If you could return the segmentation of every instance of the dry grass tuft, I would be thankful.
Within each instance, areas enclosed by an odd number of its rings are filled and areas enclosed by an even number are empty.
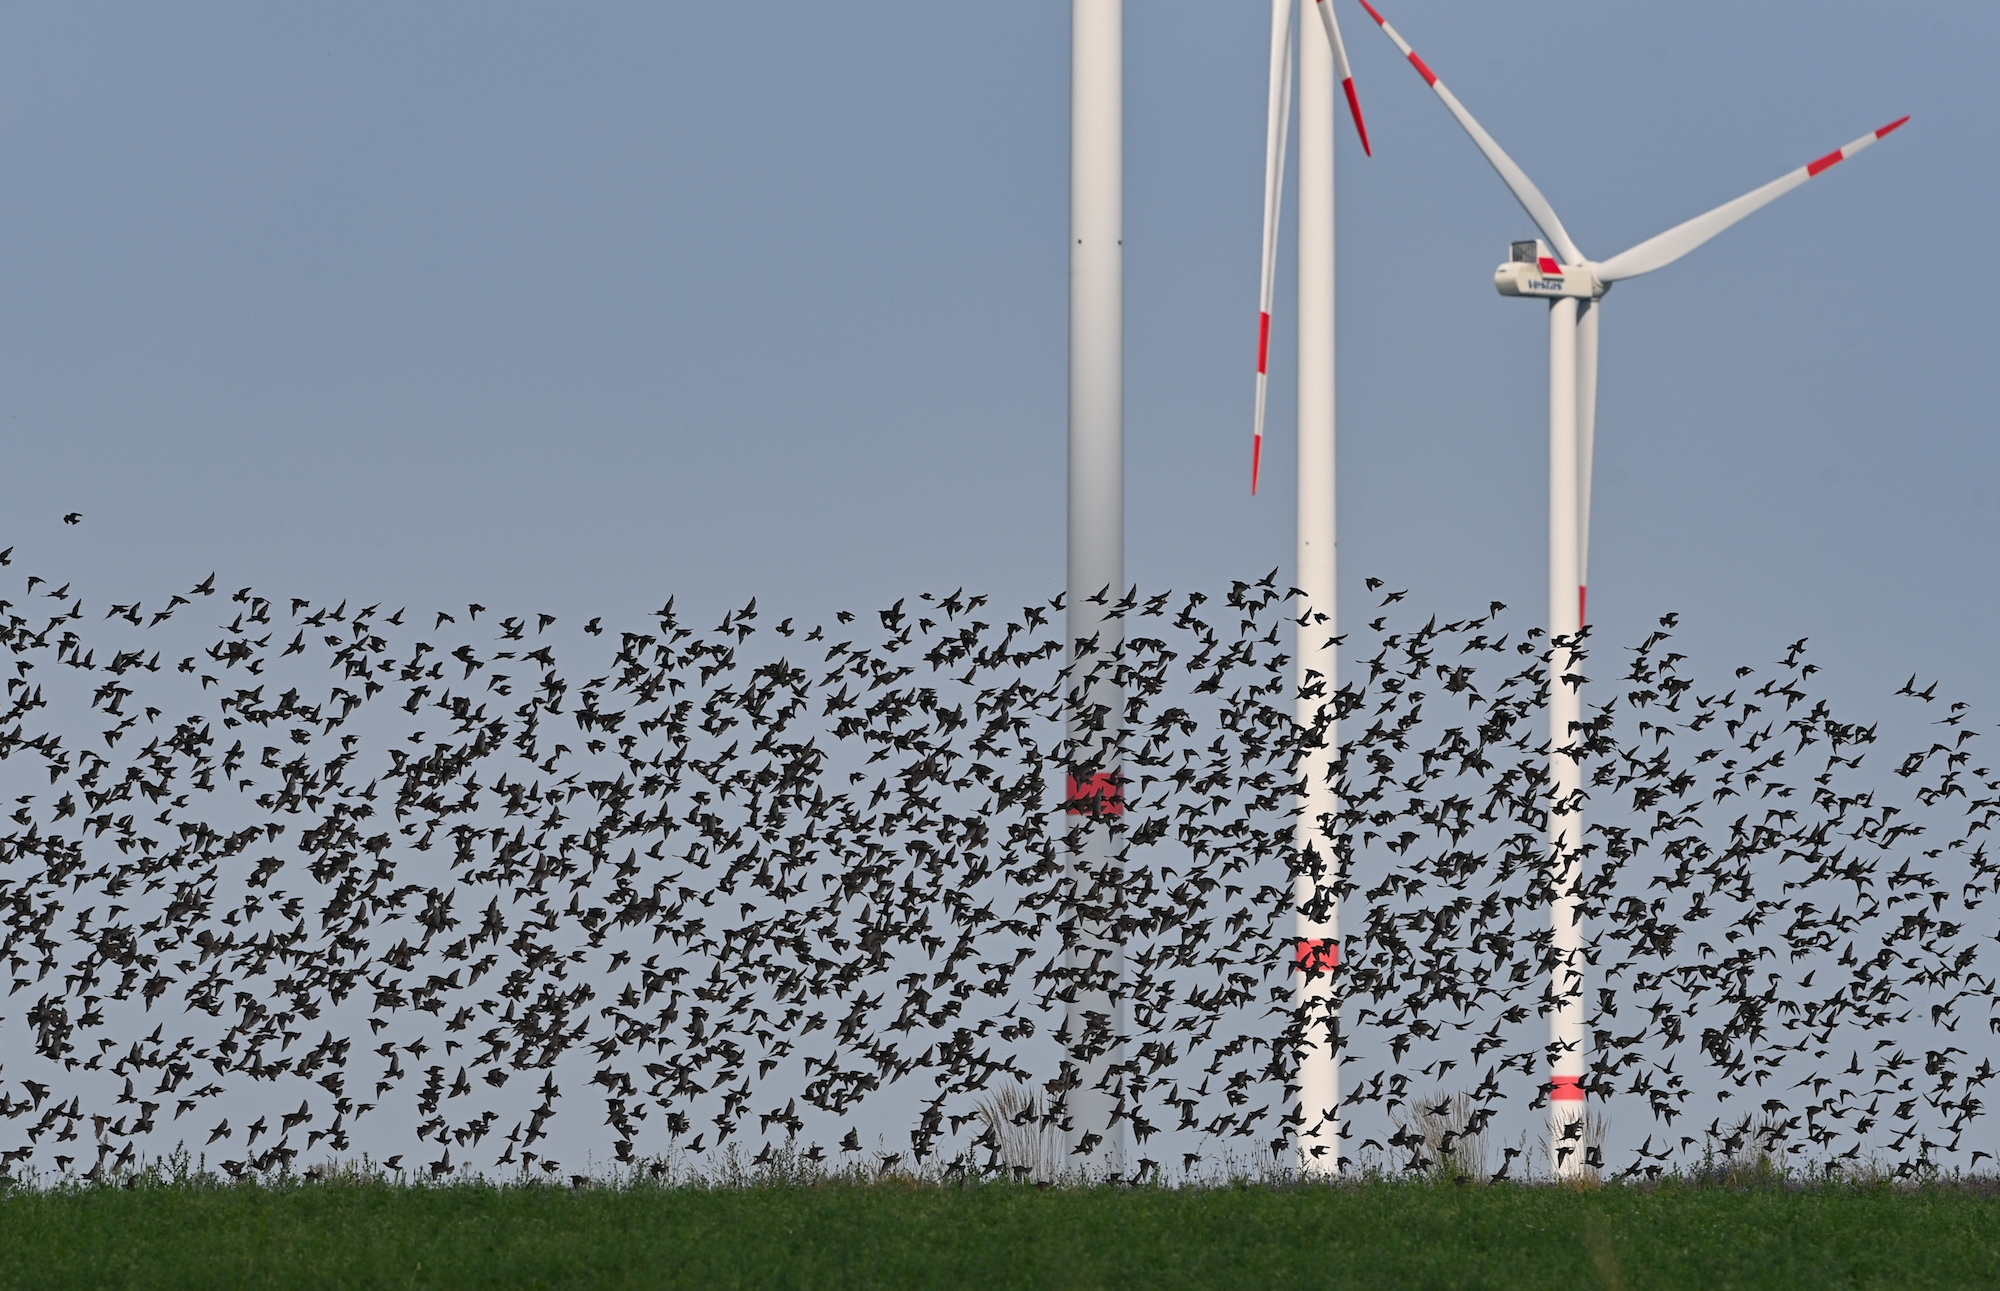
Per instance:
[[[976,1105],[977,1114],[988,1129],[986,1137],[999,1165],[1017,1182],[1054,1183],[1063,1176],[1066,1165],[1067,1141],[1061,1129],[1055,1124],[1042,1098],[1026,1086],[1017,1084],[999,1090]]]

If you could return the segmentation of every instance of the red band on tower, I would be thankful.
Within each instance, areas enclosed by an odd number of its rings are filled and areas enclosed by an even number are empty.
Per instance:
[[[1552,1080],[1553,1087],[1551,1097],[1555,1102],[1583,1102],[1586,1096],[1583,1087],[1583,1078],[1576,1076],[1555,1076]]]
[[[1316,972],[1329,972],[1338,967],[1341,957],[1338,939],[1298,939],[1295,949],[1295,961],[1301,971]]]
[[[1118,778],[1110,773],[1099,773],[1086,780],[1081,780],[1073,774],[1067,777],[1066,797],[1069,815],[1111,816],[1122,815],[1125,810]]]

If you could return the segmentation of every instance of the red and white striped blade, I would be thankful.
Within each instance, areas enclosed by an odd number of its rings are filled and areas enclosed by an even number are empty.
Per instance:
[[[1437,95],[1496,171],[1565,263],[1578,263],[1586,259],[1564,227],[1546,198],[1523,171],[1464,107],[1404,38],[1392,27],[1369,0],[1360,0],[1361,4]]]
[[[1734,200],[1672,228],[1606,260],[1595,270],[1598,279],[1609,282],[1638,276],[1670,264],[1744,218],[1898,129],[1910,119],[1907,115]]]
[[[1330,45],[1336,72],[1346,98],[1365,154],[1373,156],[1363,115],[1359,104],[1352,73],[1331,0],[1311,0],[1317,10]]]
[[[1251,492],[1255,496],[1260,478],[1262,443],[1267,404],[1269,346],[1278,251],[1279,229],[1290,107],[1291,79],[1291,22],[1292,0],[1273,0],[1263,234]]]

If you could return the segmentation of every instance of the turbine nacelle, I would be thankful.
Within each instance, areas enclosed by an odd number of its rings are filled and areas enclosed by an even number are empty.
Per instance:
[[[1495,273],[1495,285],[1500,294],[1511,297],[1599,299],[1609,290],[1610,284],[1598,279],[1593,261],[1567,265],[1559,263],[1545,243],[1538,240],[1512,242],[1509,261],[1500,265]]]

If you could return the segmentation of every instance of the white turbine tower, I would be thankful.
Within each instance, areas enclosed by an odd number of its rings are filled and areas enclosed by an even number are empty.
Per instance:
[[[1122,641],[1122,620],[1112,611],[1124,588],[1123,501],[1122,124],[1122,0],[1073,0],[1068,521],[1066,629],[1079,678]],[[1109,910],[1107,918],[1076,918],[1067,957],[1073,974],[1062,1037],[1077,1083],[1068,1092],[1070,1164],[1112,1173],[1125,1170],[1122,1088],[1118,1085],[1125,1012],[1120,984],[1124,955],[1114,928],[1121,894],[1100,884],[1114,875],[1115,851],[1105,817],[1123,813],[1121,781],[1105,732],[1096,731],[1090,713],[1121,714],[1125,706],[1119,689],[1101,668],[1094,684],[1073,692],[1067,736],[1074,760],[1065,791],[1066,806],[1081,834],[1073,861],[1080,909]]]
[[[1547,240],[1514,243],[1509,261],[1495,272],[1500,294],[1550,301],[1549,569],[1550,635],[1549,692],[1553,971],[1550,986],[1550,1140],[1556,1174],[1573,1177],[1588,1169],[1583,1138],[1585,1098],[1584,932],[1579,892],[1583,855],[1581,698],[1575,644],[1582,628],[1587,590],[1587,545],[1601,299],[1614,283],[1665,267],[1754,212],[1899,128],[1907,116],[1752,191],[1601,262],[1590,261],[1572,240],[1547,199],[1368,0],[1359,1],[1459,122]]]
[[[1302,39],[1299,51],[1300,173],[1298,259],[1299,282],[1296,573],[1298,591],[1295,720],[1302,729],[1322,728],[1325,740],[1302,757],[1299,773],[1306,786],[1295,828],[1295,955],[1298,1006],[1307,1028],[1299,1059],[1298,1155],[1302,1172],[1338,1173],[1340,1160],[1338,1058],[1335,1048],[1333,970],[1340,962],[1338,907],[1330,884],[1336,871],[1337,802],[1329,778],[1339,747],[1328,707],[1336,692],[1336,612],[1334,82],[1341,83],[1365,152],[1370,148],[1343,42],[1329,0],[1300,0],[1316,9],[1327,40]],[[1273,0],[1262,267],[1251,493],[1257,492],[1268,387],[1269,347],[1292,82],[1292,0]]]

